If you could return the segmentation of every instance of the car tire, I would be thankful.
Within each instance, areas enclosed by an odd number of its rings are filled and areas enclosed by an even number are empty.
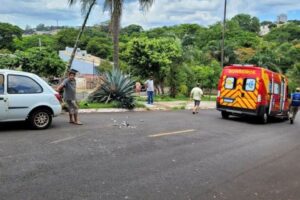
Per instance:
[[[37,130],[41,130],[49,128],[52,122],[52,116],[50,111],[46,109],[40,109],[33,111],[29,116],[28,121],[31,128]]]
[[[229,117],[229,113],[225,111],[222,111],[221,114],[223,119],[228,119]]]

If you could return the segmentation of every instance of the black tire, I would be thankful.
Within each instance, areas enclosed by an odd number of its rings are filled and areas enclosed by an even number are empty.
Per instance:
[[[229,117],[229,113],[225,111],[221,111],[222,118],[224,119],[228,119]]]
[[[261,115],[259,120],[261,124],[267,124],[269,121],[269,116],[267,112],[266,110],[262,116]]]
[[[51,112],[47,109],[39,109],[34,111],[33,111],[30,115],[28,119],[29,124],[32,129],[39,130],[48,129],[52,122],[52,116]]]

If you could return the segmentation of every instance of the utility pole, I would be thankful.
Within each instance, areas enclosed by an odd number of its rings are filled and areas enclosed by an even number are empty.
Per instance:
[[[40,52],[42,47],[42,42],[40,37],[39,40],[39,44]]]
[[[224,54],[225,38],[226,22],[227,5],[227,0],[225,0],[224,9],[224,13],[223,24],[222,39],[221,54],[221,66],[223,69],[224,65]]]

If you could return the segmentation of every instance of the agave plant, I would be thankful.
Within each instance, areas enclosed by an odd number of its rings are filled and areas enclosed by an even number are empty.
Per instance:
[[[105,73],[101,78],[102,82],[102,83],[93,93],[92,92],[88,98],[89,103],[90,102],[105,103],[113,102],[117,102],[119,107],[123,108],[132,109],[135,107],[134,97],[133,96],[134,90],[133,90],[135,83],[135,82],[125,75],[119,70],[113,70],[110,72]]]

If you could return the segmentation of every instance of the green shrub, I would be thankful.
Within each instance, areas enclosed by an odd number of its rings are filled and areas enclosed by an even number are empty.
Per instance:
[[[133,95],[134,91],[133,89],[135,84],[135,82],[125,75],[119,70],[113,70],[113,71],[105,73],[103,77],[101,78],[103,82],[96,90],[96,91],[91,94],[88,98],[88,101],[92,103],[105,103],[116,102],[118,107],[121,108],[132,109],[135,107],[135,103]]]

